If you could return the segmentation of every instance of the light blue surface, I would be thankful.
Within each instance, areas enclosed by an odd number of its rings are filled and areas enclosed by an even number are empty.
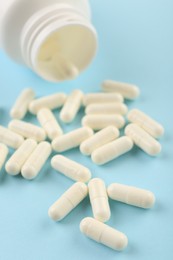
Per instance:
[[[90,159],[81,155],[78,149],[64,153],[70,158],[82,163],[90,168],[94,177],[99,177],[104,179],[107,185],[113,182],[118,182],[151,190],[155,193],[157,200],[155,207],[151,210],[144,210],[111,201],[112,216],[108,224],[125,233],[129,239],[129,245],[124,252],[119,253],[93,242],[82,235],[79,230],[79,224],[82,218],[92,215],[88,198],[65,219],[59,223],[55,223],[48,218],[47,213],[49,207],[73,182],[50,169],[50,162],[48,162],[37,179],[31,182],[24,180],[21,176],[15,177],[9,177],[3,169],[0,175],[0,260],[7,260],[97,260],[110,260],[114,259],[127,260],[169,260],[173,259],[173,171],[173,124],[172,119],[173,103],[172,99],[173,91],[173,18],[172,14],[173,4],[172,0],[143,0],[119,1],[109,0],[104,1],[93,0],[92,5],[94,22],[99,34],[100,47],[97,57],[88,70],[75,81],[56,85],[44,82],[27,69],[15,64],[0,51],[0,124],[7,125],[10,119],[8,114],[10,108],[18,94],[25,87],[32,86],[40,96],[63,90],[68,93],[75,88],[79,88],[87,92],[99,91],[101,81],[107,78],[135,83],[141,87],[141,96],[137,101],[128,103],[130,107],[137,107],[148,113],[164,125],[166,133],[161,140],[163,147],[163,153],[157,158],[151,158],[136,148],[131,152],[112,162],[102,167],[95,166]],[[68,131],[80,126],[80,121],[83,114],[82,111],[77,117],[74,123],[68,126],[63,125],[64,130]]]

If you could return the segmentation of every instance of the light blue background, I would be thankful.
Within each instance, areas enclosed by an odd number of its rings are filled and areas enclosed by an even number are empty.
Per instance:
[[[34,88],[39,96],[61,91],[69,92],[75,88],[79,88],[86,92],[99,91],[102,80],[109,78],[134,83],[140,86],[141,96],[137,101],[128,103],[130,107],[136,107],[141,109],[152,116],[164,125],[166,133],[161,140],[163,151],[159,157],[155,158],[150,157],[140,150],[136,148],[131,152],[112,162],[102,167],[95,166],[90,159],[83,157],[77,149],[64,153],[70,158],[82,163],[90,168],[94,177],[99,177],[104,179],[107,185],[113,182],[118,182],[151,190],[155,193],[157,200],[155,207],[151,210],[144,210],[115,202],[111,202],[112,216],[108,224],[125,233],[129,239],[129,245],[124,252],[119,253],[98,244],[88,239],[79,232],[79,224],[83,217],[92,216],[88,198],[65,219],[59,223],[55,223],[48,218],[47,213],[49,206],[74,182],[51,170],[49,161],[37,179],[31,182],[24,180],[21,176],[13,177],[6,174],[4,170],[0,173],[0,260],[72,260],[102,260],[106,259],[133,260],[154,260],[173,259],[173,134],[173,99],[173,1],[169,0],[116,0],[93,0],[91,4],[93,12],[93,21],[98,31],[100,45],[98,55],[88,70],[81,75],[76,81],[59,84],[51,84],[43,81],[27,69],[15,64],[7,58],[5,54],[0,51],[0,124],[7,125],[10,119],[8,114],[11,106],[20,91],[24,88],[30,86]],[[80,121],[83,113],[81,112],[72,125],[67,126],[63,125],[64,130],[68,131],[80,126]],[[34,121],[31,116],[26,119]]]

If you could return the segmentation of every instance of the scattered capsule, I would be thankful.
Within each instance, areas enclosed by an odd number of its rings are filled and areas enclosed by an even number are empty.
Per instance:
[[[124,98],[132,100],[137,98],[140,94],[140,91],[138,87],[134,85],[122,82],[118,82],[110,80],[107,80],[102,83],[102,90],[106,92],[113,92],[120,93]]]
[[[123,98],[121,94],[115,93],[92,93],[84,95],[84,97],[83,102],[85,106],[86,106],[93,103],[95,104],[96,103],[106,103],[119,102],[123,102]]]
[[[81,153],[85,155],[91,155],[92,152],[98,148],[110,142],[119,137],[119,131],[116,127],[112,126],[108,126],[95,134],[83,142],[81,143],[80,148]]]
[[[9,151],[7,146],[1,143],[0,144],[0,172],[5,162],[8,155]]]
[[[105,184],[102,179],[97,178],[95,178],[91,180],[90,181],[88,184],[89,193],[90,201],[91,204],[94,217],[96,219],[102,222],[105,222],[109,220],[111,215],[108,199],[107,193],[106,189]]]
[[[49,208],[48,213],[49,217],[55,221],[59,221],[66,217],[87,195],[88,194],[88,190],[87,185],[81,182],[77,182],[68,189],[53,205]]]
[[[60,119],[65,123],[69,123],[73,121],[80,108],[82,104],[83,99],[83,95],[82,91],[78,90],[74,90],[67,98],[67,99],[60,113]]]
[[[134,187],[120,184],[116,183],[112,183],[107,189],[108,195],[111,199],[125,203],[131,205],[138,207],[145,208],[145,209],[153,207],[153,206],[155,202],[155,197],[153,193],[147,190],[141,189]]]
[[[127,117],[129,121],[138,125],[155,138],[157,138],[161,137],[164,133],[164,129],[162,125],[161,125],[150,117],[141,111],[137,109],[134,109],[129,112]]]
[[[125,129],[125,134],[131,138],[135,144],[148,154],[152,156],[154,156],[160,153],[161,151],[161,146],[159,142],[155,140],[155,139],[139,126],[135,124],[129,124]]]
[[[100,114],[98,115],[87,115],[83,117],[82,121],[82,125],[86,127],[90,127],[91,129],[96,130],[94,131],[100,130],[111,125],[118,128],[122,128],[125,124],[125,118],[124,120],[123,116],[117,114],[113,115],[104,115],[106,114],[100,115]]]
[[[41,126],[42,126],[50,140],[52,140],[59,136],[63,134],[63,131],[55,117],[51,110],[47,108],[43,108],[39,110],[37,114],[37,118]]]
[[[80,228],[81,232],[91,239],[108,247],[114,249],[112,250],[116,250],[120,251],[126,248],[128,244],[128,239],[125,234],[93,218],[87,217],[82,220],[80,224]]]
[[[15,151],[11,157],[7,162],[5,168],[8,174],[13,175],[18,175],[21,171],[22,167],[28,158],[34,150],[36,148],[37,144],[35,140],[31,139],[26,139],[21,146]]]
[[[22,169],[21,173],[24,178],[30,180],[36,178],[43,166],[46,162],[52,151],[51,146],[48,142],[40,142],[35,149],[31,154],[24,164],[22,168]]]
[[[15,149],[19,148],[22,143],[24,142],[24,138],[20,135],[2,126],[0,126],[0,142],[1,142],[6,145],[14,149]]]
[[[9,129],[14,132],[21,135],[25,138],[30,138],[36,140],[38,142],[40,142],[46,139],[46,134],[44,130],[42,128],[30,123],[19,120],[15,120],[14,118],[9,124]]]
[[[122,103],[118,102],[113,102],[115,103],[107,103],[95,104],[91,104],[86,107],[85,112],[87,115],[94,114],[116,114],[125,115],[127,113],[128,109],[126,105]]]
[[[48,109],[53,110],[62,106],[64,103],[66,99],[66,95],[63,93],[57,93],[48,96],[33,100],[30,104],[29,107],[29,111],[34,114],[38,114],[36,113],[42,108],[50,108]]]
[[[22,92],[17,99],[15,103],[10,112],[11,117],[15,119],[23,119],[25,116],[28,110],[29,105],[32,100],[33,100],[35,96],[35,92],[30,88],[23,90]]]
[[[93,162],[99,165],[102,165],[126,153],[132,149],[133,147],[133,142],[130,137],[124,136],[118,139],[103,146],[97,149],[93,152],[91,157]]]
[[[77,129],[61,136],[53,140],[52,145],[53,149],[58,152],[63,152],[68,150],[79,146],[82,142],[88,138],[93,135],[93,130],[88,127],[83,127],[78,129]]]
[[[51,166],[57,171],[61,173],[75,181],[82,182],[88,182],[91,178],[91,173],[89,169],[80,164],[65,157],[61,155],[57,155],[53,157],[51,161]]]

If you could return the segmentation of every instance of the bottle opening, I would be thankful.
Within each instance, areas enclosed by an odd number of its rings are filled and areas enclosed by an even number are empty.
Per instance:
[[[34,69],[40,76],[49,81],[55,82],[73,79],[77,77],[81,71],[82,71],[88,66],[95,55],[97,47],[96,36],[95,31],[85,25],[71,24],[62,27],[58,29],[53,32],[38,45],[36,46],[32,56],[32,62]]]

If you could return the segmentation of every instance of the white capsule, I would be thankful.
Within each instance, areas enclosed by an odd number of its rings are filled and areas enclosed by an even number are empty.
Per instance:
[[[140,95],[140,91],[138,87],[132,84],[122,82],[118,82],[110,80],[107,80],[102,83],[102,90],[106,92],[116,92],[121,94],[124,98],[132,100],[137,98]]]
[[[24,178],[30,180],[36,178],[43,166],[46,162],[52,151],[51,146],[48,142],[42,142],[37,145],[37,146],[26,161],[22,168],[22,169],[21,173]]]
[[[114,114],[110,115],[102,114],[104,115],[98,114],[100,115],[88,115],[84,116],[82,120],[82,124],[83,126],[92,128],[94,130],[100,130],[111,125],[118,128],[122,128],[125,124],[125,118],[124,120],[123,116],[117,114],[113,115]]]
[[[150,117],[141,111],[137,109],[134,109],[129,112],[127,117],[129,121],[138,125],[155,138],[157,138],[161,137],[164,133],[164,129],[162,125],[161,125]]]
[[[124,185],[116,183],[112,183],[107,189],[108,195],[111,199],[115,200],[131,205],[138,207],[145,208],[152,208],[155,202],[155,197],[153,193],[147,190],[141,189],[131,186]]]
[[[75,65],[75,64],[65,57],[59,54],[61,53],[58,52],[52,56],[52,62],[54,66],[55,70],[55,73],[59,79],[60,80],[68,80],[76,78],[79,74],[79,70],[78,69]]]
[[[44,43],[41,48],[41,49],[38,54],[39,55],[38,59],[39,61],[43,61],[47,62],[47,61],[51,60],[54,55],[58,50],[60,47],[57,42],[57,41],[53,39],[53,36],[50,42],[50,39],[44,42]]]
[[[94,217],[96,219],[102,222],[105,222],[109,220],[111,215],[108,199],[107,193],[106,189],[105,184],[102,179],[97,178],[95,178],[91,180],[90,181],[88,184],[89,193],[90,201],[91,204]]]
[[[30,123],[19,120],[12,120],[9,124],[8,126],[10,130],[16,133],[21,135],[25,138],[30,138],[36,140],[38,142],[40,142],[46,139],[46,134],[44,130],[42,128]]]
[[[106,103],[119,102],[123,102],[123,98],[121,94],[115,93],[89,93],[91,94],[86,94],[84,97],[83,102],[85,106],[86,106],[93,103],[95,104],[96,103]]]
[[[82,104],[83,99],[83,95],[82,91],[78,90],[74,90],[67,98],[67,99],[60,113],[60,119],[65,123],[69,123],[73,121],[80,108]]]
[[[122,103],[118,102],[113,102],[115,103],[107,103],[95,104],[91,104],[86,107],[85,112],[87,115],[94,114],[118,114],[125,115],[127,113],[128,109],[126,105]]]
[[[11,117],[15,119],[23,119],[27,113],[30,102],[34,99],[35,96],[35,92],[31,89],[29,88],[22,91],[22,92],[17,99],[15,103],[10,112]]]
[[[0,144],[0,172],[5,162],[8,155],[9,151],[7,146],[1,143]]]
[[[132,149],[133,147],[133,142],[130,137],[123,136],[118,139],[103,146],[97,149],[93,152],[91,157],[93,162],[99,165],[102,165],[126,153]]]
[[[20,173],[22,168],[22,167],[28,158],[34,150],[36,148],[37,144],[35,140],[31,139],[28,139],[23,142],[23,143],[13,154],[7,162],[5,168],[8,174],[12,175],[16,175]]]
[[[95,134],[83,142],[81,143],[80,148],[81,153],[85,155],[91,155],[92,152],[98,148],[110,142],[119,137],[119,131],[116,127],[112,126],[108,126]]]
[[[128,244],[128,239],[126,235],[119,231],[95,219],[88,217],[82,220],[80,224],[80,228],[81,232],[85,234],[86,236],[95,241],[113,249],[113,250],[117,250],[120,251],[126,248]]]
[[[49,217],[55,221],[59,221],[66,217],[87,195],[88,194],[88,190],[87,185],[81,182],[78,182],[73,185],[56,201],[49,209],[48,213]]]
[[[58,152],[63,152],[68,150],[74,148],[78,147],[82,142],[88,138],[93,135],[93,130],[88,127],[84,127],[77,129],[61,136],[53,140],[52,145],[53,149]]]
[[[15,149],[19,148],[22,143],[24,142],[24,138],[20,135],[2,126],[0,126],[0,142],[1,142],[6,145],[14,149]]]
[[[160,153],[161,151],[161,146],[159,142],[155,140],[155,139],[139,126],[135,124],[129,124],[125,129],[125,134],[131,138],[135,144],[148,154],[152,156],[154,156]]]
[[[51,78],[51,80],[56,82],[55,80],[56,78],[59,82],[61,81],[74,79],[79,75],[79,71],[77,67],[71,62],[70,61],[66,61],[66,63],[62,64],[61,61],[55,60],[54,58],[56,57],[52,56],[54,57],[50,57],[50,59],[46,60],[39,61],[39,66],[43,69],[41,70],[51,71],[53,78]]]
[[[40,109],[37,114],[37,118],[41,126],[42,126],[50,140],[52,140],[59,136],[63,134],[62,128],[60,126],[54,115],[51,110],[47,108],[42,108],[44,109]]]
[[[89,169],[80,164],[65,157],[61,155],[57,155],[53,157],[51,161],[51,165],[54,169],[68,177],[75,181],[84,182],[88,182],[91,178],[91,173]]]
[[[29,111],[34,114],[38,114],[36,113],[42,108],[49,108],[51,110],[61,107],[64,103],[66,99],[66,95],[63,93],[55,93],[57,94],[53,94],[49,96],[48,96],[33,100],[30,104],[29,107]]]

